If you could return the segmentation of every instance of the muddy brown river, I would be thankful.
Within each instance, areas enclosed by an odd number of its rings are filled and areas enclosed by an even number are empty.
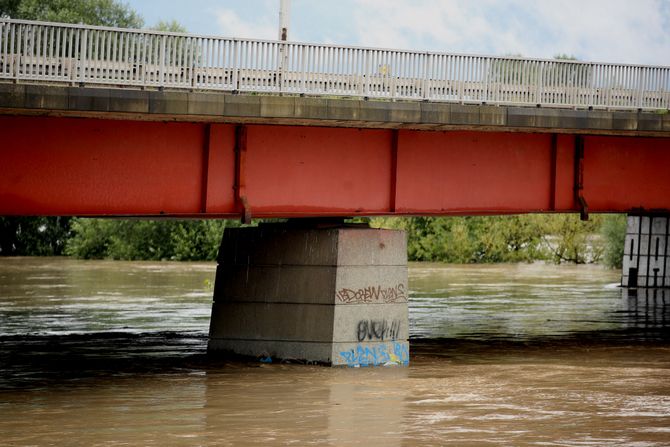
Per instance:
[[[411,356],[410,367],[370,368],[328,368],[320,366],[223,360],[205,355],[215,264],[85,261],[51,258],[0,258],[0,445],[17,446],[196,446],[281,445],[442,446],[670,446],[670,293],[629,295],[617,286],[620,273],[592,266],[516,265],[472,266],[414,264],[409,267]]]

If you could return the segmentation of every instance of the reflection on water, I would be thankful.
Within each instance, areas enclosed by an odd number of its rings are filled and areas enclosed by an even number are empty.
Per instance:
[[[209,321],[215,265],[202,263],[161,263],[106,261],[82,261],[54,258],[24,258],[0,259],[0,335],[13,334],[61,334],[117,331],[128,332],[149,332],[169,330],[207,332]]]
[[[670,297],[670,291],[630,291],[619,287],[620,273],[597,266],[558,266],[538,264],[467,266],[447,266],[436,264],[418,264],[409,269],[411,294],[410,311],[411,334],[415,337],[435,337],[479,339],[483,340],[500,339],[526,340],[541,337],[582,337],[592,335],[600,339],[618,336],[643,340],[668,339],[667,323]]]
[[[3,445],[359,445],[413,445],[664,446],[670,444],[670,338],[667,325],[669,293],[645,293],[641,288],[635,296],[617,287],[618,273],[591,267],[414,265],[410,266],[412,357],[410,367],[348,369],[232,361],[207,357],[205,350],[214,266],[207,264],[92,262],[52,259],[0,259],[0,431]]]

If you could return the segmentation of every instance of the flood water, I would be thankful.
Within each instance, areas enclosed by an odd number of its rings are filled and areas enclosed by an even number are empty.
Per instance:
[[[151,445],[357,445],[412,446],[416,445],[493,446],[670,446],[670,294],[629,296],[618,287],[619,273],[597,267],[537,265],[454,266],[418,263],[409,267],[411,356],[410,367],[370,368],[331,368],[308,365],[227,361],[207,357],[206,347],[214,272],[214,264],[83,261],[49,258],[0,258],[0,445]]]

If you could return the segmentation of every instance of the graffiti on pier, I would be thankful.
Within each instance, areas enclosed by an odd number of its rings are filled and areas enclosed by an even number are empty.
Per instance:
[[[388,342],[390,343],[368,344],[370,345],[359,344],[354,348],[339,353],[341,363],[351,367],[365,366],[394,365],[407,365],[409,362],[409,349],[406,342]]]
[[[379,302],[388,303],[407,302],[406,287],[402,282],[393,287],[371,286],[357,289],[343,288],[338,291],[336,295],[339,301],[346,304],[355,303],[374,303]]]
[[[396,340],[399,335],[401,324],[401,320],[395,319],[390,321],[384,320],[377,320],[372,319],[368,320],[359,320],[356,331],[357,339],[359,342],[367,340]]]

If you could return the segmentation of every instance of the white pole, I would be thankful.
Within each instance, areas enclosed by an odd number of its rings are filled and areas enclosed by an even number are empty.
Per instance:
[[[279,21],[279,34],[278,39],[284,41],[288,40],[288,33],[290,18],[290,0],[280,0]]]
[[[290,0],[280,0],[279,19],[279,35],[278,39],[281,41],[288,41],[288,33],[290,18]],[[279,80],[279,89],[281,93],[284,90],[285,72],[288,66],[288,55],[287,48],[282,44],[279,49]]]

